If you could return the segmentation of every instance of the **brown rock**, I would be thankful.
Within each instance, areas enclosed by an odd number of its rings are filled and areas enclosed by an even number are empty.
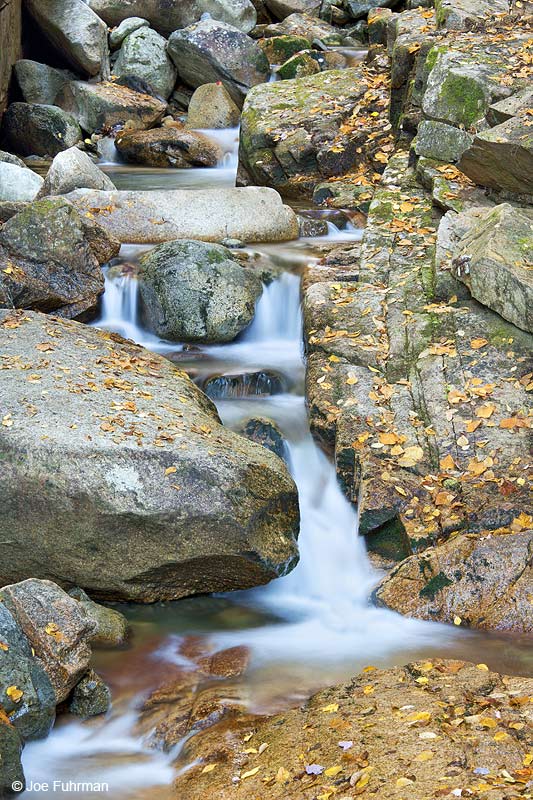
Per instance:
[[[216,165],[221,155],[221,149],[202,134],[176,127],[164,127],[145,131],[130,132],[117,136],[115,143],[120,154],[126,161],[144,164],[151,166],[185,168],[195,166],[212,167]]]

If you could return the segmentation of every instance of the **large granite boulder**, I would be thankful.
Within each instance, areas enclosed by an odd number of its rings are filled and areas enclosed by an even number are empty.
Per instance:
[[[186,168],[194,166],[214,167],[222,156],[219,146],[201,134],[178,127],[163,127],[145,131],[135,131],[117,135],[115,143],[118,152],[125,161],[153,166],[164,167]]]
[[[2,697],[2,709],[23,739],[41,738],[47,735],[55,718],[56,696],[49,677],[42,664],[36,658],[32,652],[31,646],[18,623],[5,605],[0,601],[0,693]]]
[[[78,72],[93,76],[107,71],[107,26],[83,0],[26,0],[25,6],[46,37],[61,55],[67,59]]]
[[[322,0],[265,0],[265,4],[268,9],[277,19],[282,20],[294,13],[308,13],[312,15],[318,16],[319,11],[322,4]]]
[[[355,166],[362,157],[357,151],[362,143],[358,134],[343,135],[340,131],[341,125],[351,114],[368,87],[358,69],[334,70],[304,78],[263,84],[252,89],[247,96],[242,112],[239,158],[241,166],[254,184],[273,186],[285,194],[311,193],[314,184],[325,178],[343,174]]]
[[[210,19],[206,19],[196,24],[175,32],[169,37],[168,52],[176,65],[180,77],[184,82],[194,88],[206,83],[221,81],[235,102],[241,106],[243,100],[250,87],[268,80],[270,68],[267,58],[257,43],[240,31],[230,25]]]
[[[149,21],[140,17],[136,17],[132,16],[125,19],[118,25],[109,32],[109,43],[112,50],[117,50],[127,36],[143,27],[150,27]]]
[[[25,787],[25,779],[21,759],[22,750],[23,744],[20,735],[7,716],[3,714],[0,717],[0,793],[1,797],[8,797],[13,795],[15,791],[22,791]]]
[[[10,541],[10,558],[1,560],[0,579],[5,584],[31,575],[83,588],[95,597],[147,601],[177,598],[193,594],[250,587],[288,572],[297,562],[298,505],[296,488],[280,458],[222,426],[214,406],[198,388],[168,361],[110,333],[33,312],[4,311],[0,313],[0,334],[2,354],[3,419],[13,423],[2,428],[0,485],[3,536]]]
[[[24,100],[28,103],[47,104],[53,105],[57,95],[64,85],[76,77],[73,73],[67,70],[59,69],[28,59],[21,59],[14,64],[13,74]]]
[[[89,6],[110,26],[117,25],[129,17],[137,16],[148,20],[154,29],[167,36],[177,29],[185,27],[199,21],[203,13],[208,13],[214,19],[231,25],[246,33],[255,27],[257,16],[251,0],[181,0],[169,4],[168,0],[89,0]]]
[[[437,20],[439,27],[454,30],[462,30],[470,28],[471,26],[481,22],[489,16],[499,14],[507,14],[509,10],[509,5],[508,0],[435,0],[435,5],[437,12]]]
[[[502,204],[485,212],[460,241],[454,253],[453,268],[455,276],[467,286],[475,299],[487,306],[518,327],[533,334],[533,277],[531,267],[531,254],[533,250],[533,210],[515,208],[509,204]]]
[[[56,104],[74,117],[85,132],[91,133],[109,129],[127,123],[130,129],[144,129],[152,127],[161,119],[166,109],[166,104],[157,98],[131,89],[129,87],[109,82],[94,84],[78,81],[72,81],[63,87],[56,99]]]
[[[90,634],[90,642],[93,647],[113,648],[122,647],[126,644],[129,630],[128,622],[125,616],[117,610],[95,602],[79,587],[69,590],[69,595],[75,599],[80,604],[88,618],[94,623],[94,627]]]
[[[67,196],[84,216],[89,211],[109,233],[125,243],[156,243],[179,239],[198,239],[206,241],[220,242],[225,238],[235,238],[247,242],[260,242],[283,241],[298,238],[298,226],[296,216],[290,207],[282,204],[279,194],[271,189],[256,187],[233,189],[95,192],[86,190],[77,190]]]
[[[517,117],[513,117],[490,129],[478,132],[470,146],[462,154],[459,167],[470,179],[481,185],[509,192],[533,196],[533,136],[531,130],[531,118],[524,108],[524,113]]]
[[[261,281],[255,272],[246,269],[237,262],[230,250],[222,246],[191,240],[164,243],[143,256],[140,262],[140,289],[148,324],[159,336],[176,341],[221,343],[233,340],[251,321],[254,315],[256,302],[262,291]]]
[[[64,194],[79,188],[88,188],[100,190],[114,190],[114,184],[94,162],[87,153],[83,152],[77,147],[73,147],[56,155],[51,164],[43,184],[40,189],[39,196],[56,195]]]
[[[26,167],[2,161],[0,164],[0,201],[33,201],[44,183],[41,176]]]
[[[437,792],[447,800],[484,787],[495,797],[513,797],[512,781],[529,780],[530,748],[525,732],[529,725],[528,698],[533,690],[532,678],[503,676],[488,670],[487,665],[432,659],[383,670],[370,667],[345,683],[323,690],[303,704],[268,717],[240,711],[188,739],[180,753],[173,797],[201,800],[208,794],[211,800],[270,798],[274,800],[299,800],[337,796],[341,798],[370,797],[426,800]],[[184,691],[178,695],[175,707],[184,702]]]
[[[73,116],[55,105],[35,104],[16,102],[9,106],[2,120],[2,134],[7,146],[23,156],[33,155],[52,156],[77,144],[82,138],[80,127]]]
[[[501,630],[528,633],[533,633],[533,618],[531,614],[531,591],[533,587],[533,530],[499,535],[460,534],[444,544],[427,550],[422,555],[414,555],[399,564],[390,574],[385,577],[373,593],[377,603],[409,616],[452,623],[457,616],[465,626],[493,630]]]
[[[0,306],[6,308],[28,308],[51,312],[70,318],[80,317],[95,309],[104,287],[101,265],[118,254],[120,246],[97,223],[79,214],[73,206],[62,198],[50,198],[35,201],[13,216],[0,228]]]
[[[200,86],[195,90],[189,102],[187,120],[186,124],[189,129],[220,129],[236,127],[239,123],[240,117],[240,111],[223,85],[218,83],[207,83]]]
[[[113,68],[113,74],[119,77],[133,75],[146,81],[156,93],[167,99],[173,91],[176,80],[177,71],[172,61],[166,53],[167,41],[153,29],[143,26],[128,35],[124,40]]]
[[[91,656],[90,638],[96,624],[86,615],[84,607],[54,583],[47,580],[30,579],[3,587],[0,591],[0,600],[13,616],[30,644],[36,659],[41,664],[49,677],[56,696],[56,704],[67,698],[70,692],[88,670]]]

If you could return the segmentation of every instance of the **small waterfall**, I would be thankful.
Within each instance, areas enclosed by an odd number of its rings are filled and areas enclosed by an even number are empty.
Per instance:
[[[217,166],[217,169],[227,169],[236,170],[238,165],[239,133],[240,127],[224,129],[199,129],[197,132],[203,135],[218,145],[222,152],[222,156]]]
[[[300,302],[300,280],[298,276],[288,272],[284,272],[279,277],[264,287],[262,295],[257,304],[254,318],[251,324],[242,337],[242,341],[246,343],[285,340],[293,343],[300,340],[302,325]]]

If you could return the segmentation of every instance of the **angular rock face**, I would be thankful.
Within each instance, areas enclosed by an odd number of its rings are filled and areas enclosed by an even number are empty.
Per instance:
[[[437,159],[448,162],[457,162],[472,143],[472,136],[465,131],[447,124],[432,120],[425,120],[419,125],[415,149],[417,154],[429,158]]]
[[[22,747],[22,741],[20,736],[15,727],[10,723],[8,718],[3,716],[0,719],[0,751],[1,755],[0,772],[0,792],[3,797],[13,796],[13,786],[18,787],[20,792],[25,786],[25,779],[21,761]]]
[[[45,35],[60,53],[68,59],[74,68],[81,72],[91,76],[107,71],[107,28],[103,21],[81,0],[26,0],[26,7]]]
[[[114,190],[114,184],[86,153],[76,147],[72,147],[55,156],[50,167],[43,184],[40,189],[39,196],[56,195],[64,194],[79,188],[90,188],[100,190]]]
[[[31,575],[83,587],[94,596],[142,601],[183,597],[190,594],[237,589],[263,583],[292,569],[297,559],[298,507],[296,489],[281,459],[221,426],[213,405],[186,376],[164,359],[109,333],[31,312],[0,312],[0,333],[3,357],[2,389],[4,419],[14,424],[2,427],[0,493],[3,499],[3,535],[10,540],[10,558],[2,561],[0,579],[4,584]]]
[[[15,102],[10,105],[2,120],[2,133],[7,145],[21,155],[26,156],[33,155],[52,156],[77,144],[82,138],[82,132],[73,115],[53,105],[21,103]]]
[[[30,579],[16,584],[5,586],[0,590],[1,601],[10,612],[19,625],[32,647],[36,658],[42,665],[52,684],[58,703],[66,699],[70,692],[88,670],[91,655],[90,638],[96,624],[87,616],[83,607],[55,584],[49,581]]]
[[[69,704],[69,712],[83,719],[87,719],[94,716],[106,713],[109,709],[111,704],[111,693],[109,688],[98,674],[91,669],[80,681],[74,688]]]
[[[98,225],[82,216],[63,198],[50,198],[36,201],[9,219],[0,230],[0,307],[30,308],[56,313],[63,317],[76,318],[95,308],[104,287],[101,265],[117,254],[121,246]]]
[[[14,77],[25,101],[29,103],[46,104],[54,104],[56,96],[65,84],[74,79],[75,75],[67,70],[56,69],[45,64],[27,59],[20,59],[14,66]]]
[[[181,79],[189,85],[195,88],[205,83],[221,81],[235,102],[241,106],[248,89],[267,80],[270,70],[266,57],[256,42],[232,26],[208,19],[175,32],[169,38],[168,51],[176,66]]]
[[[436,0],[435,5],[437,12],[437,19],[439,26],[447,29],[458,30],[466,29],[477,22],[486,15],[503,14],[508,13],[509,7],[507,0]]]
[[[217,145],[204,136],[181,128],[171,127],[164,127],[145,131],[136,131],[117,136],[115,142],[117,150],[126,161],[130,162],[162,167],[186,168],[194,166],[214,167],[217,163],[222,154]]]
[[[458,616],[464,625],[482,629],[512,631],[520,633],[533,633],[530,597],[533,586],[533,530],[502,535],[492,534],[485,536],[462,534],[441,545],[406,559],[381,582],[373,594],[377,603],[409,616],[451,623]]]
[[[43,184],[43,179],[34,172],[26,167],[6,162],[0,162],[0,201],[32,201],[37,195]]]
[[[92,84],[79,81],[73,81],[63,87],[56,99],[56,104],[70,113],[87,133],[98,132],[127,122],[130,127],[136,129],[144,129],[152,127],[162,118],[167,105],[159,99],[133,90],[127,87],[112,83]]]
[[[299,237],[296,216],[291,208],[282,204],[280,196],[274,190],[256,187],[250,187],[245,189],[199,190],[140,191],[95,192],[80,190],[69,194],[68,198],[83,215],[90,211],[110,233],[124,243],[156,243],[179,239],[196,239],[218,242],[228,237],[248,242],[271,241],[284,241]]]
[[[230,250],[224,247],[196,241],[177,241],[163,244],[155,248],[141,259],[139,276],[141,296],[143,300],[148,324],[158,335],[175,341],[220,343],[231,341],[251,322],[255,309],[255,304],[262,291],[261,283],[256,274],[243,268],[234,258]]]
[[[199,21],[203,13],[208,13],[215,19],[233,26],[246,33],[255,26],[257,17],[253,4],[248,0],[182,0],[169,4],[167,0],[89,0],[89,6],[112,27],[129,17],[137,16],[147,19],[157,31],[167,36],[177,29],[185,27]]]
[[[0,686],[3,709],[21,737],[25,739],[41,738],[47,735],[55,718],[56,696],[49,678],[42,665],[33,655],[29,644],[19,624],[4,604],[0,602]]]
[[[109,42],[111,49],[115,50],[119,48],[126,37],[141,28],[146,27],[150,27],[150,23],[147,20],[140,17],[128,17],[121,22],[117,27],[110,31],[109,38]]]
[[[277,19],[282,20],[294,13],[307,13],[318,16],[322,0],[265,0],[265,5]]]
[[[478,132],[469,148],[464,151],[458,167],[476,183],[497,189],[520,194],[533,195],[533,136],[531,132],[530,117],[525,113],[519,117],[513,117],[491,129]]]
[[[94,628],[90,636],[91,645],[97,647],[120,647],[126,644],[128,633],[128,623],[124,615],[115,609],[104,606],[93,601],[88,596],[82,589],[76,587],[70,591],[69,595],[79,602],[87,617],[94,622]]]
[[[533,690],[531,678],[502,676],[488,670],[487,666],[433,659],[390,669],[366,671],[346,683],[321,691],[302,706],[266,718],[247,714],[222,722],[188,739],[177,763],[190,766],[180,772],[174,786],[174,798],[199,798],[208,794],[212,800],[267,798],[274,800],[300,800],[326,796],[336,789],[339,797],[408,798],[412,800],[425,800],[435,794],[436,776],[453,774],[443,788],[452,797],[451,786],[474,792],[482,781],[487,781],[494,796],[509,796],[509,780],[529,779],[529,771],[524,774],[524,759],[529,762],[527,737],[522,734],[529,724],[527,698]],[[201,771],[214,764],[215,768],[206,774]],[[261,753],[253,752],[265,743]]]
[[[342,137],[339,128],[349,116],[368,87],[357,68],[339,71],[330,71],[302,79],[265,84],[252,89],[247,96],[242,113],[239,159],[243,168],[256,184],[274,186],[284,193],[305,193],[309,184],[313,185],[323,178],[342,174],[354,166],[360,158],[357,152],[358,136]],[[308,183],[301,180],[301,176],[306,176]]]
[[[141,27],[127,36],[123,42],[117,59],[113,68],[113,74],[119,77],[130,75],[134,75],[144,80],[160,95],[166,99],[172,93],[176,80],[177,71],[172,61],[168,56],[166,52],[167,41],[155,31],[149,28]]]
[[[460,241],[454,253],[454,273],[459,280],[466,284],[474,298],[520,328],[533,334],[533,277],[531,269],[531,255],[533,251],[533,211],[525,208],[521,210],[507,204],[502,204],[484,213],[479,220]]]
[[[187,127],[193,129],[219,129],[236,127],[239,123],[240,111],[225,88],[217,83],[207,83],[197,88],[191,98],[188,108]]]

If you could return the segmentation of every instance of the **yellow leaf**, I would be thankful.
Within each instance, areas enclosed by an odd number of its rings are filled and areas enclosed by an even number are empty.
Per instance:
[[[431,713],[426,711],[422,712],[414,712],[407,716],[406,720],[411,726],[419,722],[426,723],[431,719]]]
[[[396,486],[394,487],[398,494],[405,497],[406,495],[407,497],[407,492],[400,486]]]
[[[421,685],[423,685],[428,684],[429,680],[427,677],[425,677],[421,676],[416,679],[416,682]]]
[[[363,689],[363,693],[366,695],[373,694],[374,692],[374,686],[370,685],[366,685]]]
[[[287,769],[283,767],[279,767],[275,778],[276,782],[280,783],[288,781],[290,778],[290,774]]]
[[[449,454],[440,460],[440,469],[444,471],[448,470],[452,470],[456,469],[456,466],[454,460]]]
[[[9,647],[5,642],[1,641],[0,642],[0,650],[4,651],[8,651],[9,649]]]
[[[487,665],[483,663],[480,663],[476,665],[477,669],[484,671],[489,671],[489,669]]]
[[[325,775],[329,777],[334,777],[340,773],[343,769],[343,768],[344,767],[336,765],[326,769],[324,772]]]
[[[509,734],[503,731],[499,731],[493,736],[494,741],[498,742],[503,741],[509,738],[510,738]]]
[[[462,621],[461,617],[457,616],[454,616],[453,620],[453,624],[457,626],[460,626]]]
[[[401,440],[399,436],[395,433],[391,432],[383,432],[379,434],[379,443],[386,445],[393,445],[399,443]]]
[[[321,708],[320,711],[324,713],[333,713],[337,712],[339,708],[339,704],[337,703],[332,703]]]
[[[481,727],[492,728],[497,727],[497,722],[495,719],[488,717],[481,717],[479,720],[479,725],[483,726]]]
[[[218,765],[214,764],[210,764],[208,765],[207,765],[202,769],[201,774],[209,773],[213,771],[216,767]]]
[[[429,750],[425,750],[420,753],[416,756],[416,760],[419,761],[424,762],[430,760],[434,757],[434,755],[433,751]]]
[[[523,763],[524,766],[528,766],[532,764],[533,762],[533,753],[529,753],[524,756]]]
[[[479,407],[476,411],[476,416],[486,419],[490,418],[494,412],[496,406],[492,403],[486,403]]]
[[[165,475],[168,475],[173,474],[177,472],[177,468],[174,466],[170,466],[172,467],[168,467],[165,471]]]
[[[19,689],[16,685],[11,685],[6,690],[6,694],[14,703],[18,703],[22,699],[23,695],[23,691]]]
[[[253,769],[244,773],[240,776],[241,780],[244,780],[250,777],[252,777],[258,773],[261,767],[257,767]]]
[[[470,341],[470,345],[472,349],[479,349],[485,346],[488,342],[489,341],[484,338],[475,338]]]
[[[409,785],[413,784],[413,780],[403,777],[397,779],[396,783],[396,787],[399,788],[403,788]]]

